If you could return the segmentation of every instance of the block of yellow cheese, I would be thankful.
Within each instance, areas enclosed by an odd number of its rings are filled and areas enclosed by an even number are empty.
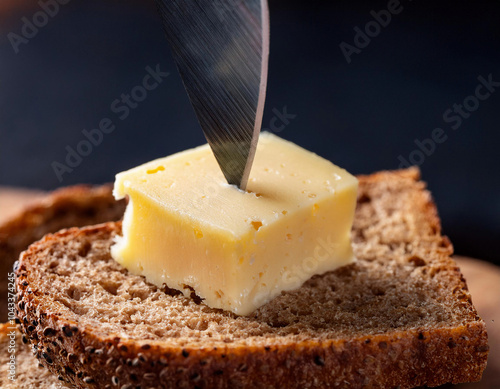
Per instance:
[[[116,199],[130,197],[123,223],[123,234],[112,248],[112,256],[132,273],[142,275],[153,284],[180,290],[189,297],[193,290],[208,306],[228,310],[240,315],[247,315],[285,290],[296,289],[314,274],[321,274],[353,262],[350,235],[356,201],[357,181],[352,175],[328,161],[292,143],[268,133],[263,133],[260,137],[246,192],[228,185],[208,145],[185,151],[168,157],[155,160],[117,175],[114,190]]]

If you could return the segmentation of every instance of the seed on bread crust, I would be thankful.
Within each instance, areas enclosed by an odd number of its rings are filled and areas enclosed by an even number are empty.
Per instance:
[[[43,336],[46,337],[50,337],[56,335],[56,331],[53,329],[49,327],[46,327],[43,331]]]

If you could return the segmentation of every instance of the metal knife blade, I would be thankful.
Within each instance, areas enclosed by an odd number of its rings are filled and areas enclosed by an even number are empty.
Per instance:
[[[267,81],[267,76],[269,49],[269,21],[267,0],[156,0],[163,26],[175,60],[199,122],[223,173],[229,184],[233,184],[244,190],[247,183],[257,144],[261,126]]]

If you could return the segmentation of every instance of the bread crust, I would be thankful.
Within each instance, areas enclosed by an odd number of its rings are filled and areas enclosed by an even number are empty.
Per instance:
[[[5,389],[34,388],[51,389],[62,389],[61,381],[38,362],[31,352],[30,347],[25,337],[24,339],[16,326],[9,323],[0,324],[0,388]],[[13,365],[14,369],[10,372],[9,362]]]
[[[464,311],[462,324],[432,328],[393,329],[384,333],[368,334],[328,339],[308,339],[285,343],[271,337],[263,343],[243,346],[239,343],[215,346],[208,344],[195,347],[178,345],[160,340],[138,340],[100,331],[98,327],[80,324],[60,313],[30,275],[34,260],[45,250],[67,239],[87,238],[109,240],[122,229],[119,222],[81,229],[72,228],[46,237],[32,246],[23,254],[16,270],[18,294],[18,314],[22,330],[34,346],[36,357],[50,370],[62,379],[78,388],[217,388],[279,388],[332,388],[336,387],[363,388],[411,388],[425,385],[433,387],[449,382],[455,383],[479,380],[486,365],[488,350],[486,327],[473,307],[464,279],[455,263],[450,257],[452,250],[449,240],[440,235],[440,224],[436,209],[423,184],[417,182],[419,174],[417,169],[394,172],[385,172],[360,177],[360,190],[357,213],[362,214],[366,198],[377,193],[390,193],[397,185],[418,184],[415,189],[417,212],[411,217],[420,218],[418,234],[430,233],[429,238],[422,238],[417,258],[409,258],[410,262],[426,261],[431,254],[435,258],[426,270],[440,283],[453,290],[453,296]],[[354,245],[363,245],[370,239],[366,228],[355,226]]]
[[[111,185],[106,185],[94,187],[87,185],[78,185],[59,189],[32,203],[20,212],[0,225],[0,295],[5,296],[7,292],[7,274],[11,272],[13,263],[19,258],[19,254],[28,247],[28,245],[43,237],[46,233],[55,232],[64,228],[98,224],[103,222],[119,220],[123,215],[125,207],[125,201],[117,201],[113,198]],[[0,321],[7,321],[7,309],[6,300],[2,298],[0,306]]]

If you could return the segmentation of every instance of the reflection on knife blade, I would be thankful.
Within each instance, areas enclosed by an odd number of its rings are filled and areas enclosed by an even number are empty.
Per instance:
[[[267,0],[219,0],[215,1],[199,0],[156,0],[162,19],[164,29],[180,73],[199,122],[223,173],[229,183],[245,189],[255,152],[261,125],[266,91],[269,48],[269,22]]]

